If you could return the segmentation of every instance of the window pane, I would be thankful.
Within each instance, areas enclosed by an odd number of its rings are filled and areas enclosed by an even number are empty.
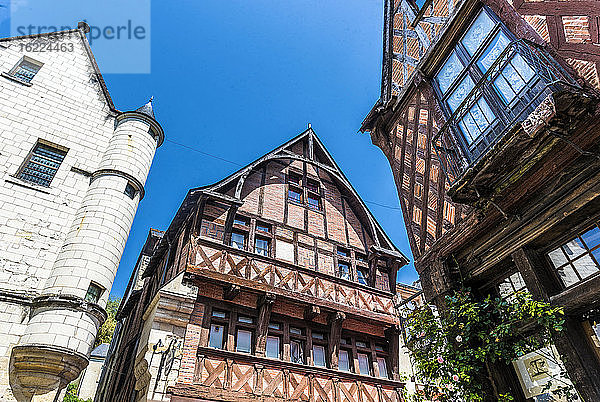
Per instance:
[[[242,315],[238,316],[238,322],[252,324],[254,321],[252,317],[244,316],[240,316]]]
[[[257,231],[260,231],[268,233],[270,232],[270,226],[265,224],[259,223],[257,223],[256,228]]]
[[[494,85],[503,99],[506,104],[510,103],[516,95],[509,83],[506,80],[501,73],[494,81]]]
[[[506,35],[501,31],[500,31],[485,50],[482,55],[479,59],[477,63],[478,67],[485,73],[492,65],[508,45],[509,45],[510,41]]]
[[[236,350],[238,352],[250,353],[252,346],[252,332],[248,330],[242,330],[240,329],[237,331]]]
[[[558,269],[557,273],[558,271],[559,276],[566,287],[567,287],[576,283],[580,280],[574,270],[570,263],[568,264],[562,268]]]
[[[367,278],[367,274],[364,270],[358,269],[357,270],[357,281],[362,284],[367,285],[368,283]]]
[[[313,331],[312,336],[314,339],[323,340],[325,339],[324,333],[314,332]]]
[[[248,224],[248,219],[244,217],[238,216],[237,215],[234,219],[234,224],[238,224],[240,225],[247,226]]]
[[[573,260],[582,254],[586,252],[586,248],[580,239],[576,238],[562,246],[563,251],[569,260]]]
[[[526,82],[528,82],[533,78],[535,74],[529,65],[523,58],[520,54],[516,54],[511,61],[511,63],[519,73]]]
[[[312,196],[309,195],[307,199],[308,201],[308,205],[313,209],[320,210],[320,199],[316,197]]]
[[[18,175],[19,178],[42,186],[48,187],[54,177],[66,154],[66,152],[57,149],[40,143],[35,145],[35,146],[27,162]]]
[[[589,254],[581,257],[576,260],[572,263],[580,277],[584,279],[590,276],[595,273],[599,270],[595,263]]]
[[[279,323],[271,322],[270,324],[269,322],[268,328],[271,329],[276,330],[280,330],[281,328],[281,324]]]
[[[296,190],[290,189],[289,190],[288,196],[290,200],[297,202],[302,202],[302,194]]]
[[[317,366],[324,367],[326,366],[325,357],[325,351],[324,346],[318,345],[313,345],[313,355],[314,365]]]
[[[209,337],[209,346],[211,347],[220,349],[223,348],[223,342],[224,326],[222,325],[212,324],[211,327]]]
[[[280,338],[275,336],[269,336],[267,337],[266,346],[266,355],[267,357],[279,359],[280,357]]]
[[[356,345],[357,347],[366,348],[368,347],[366,342],[362,341],[356,341]]]
[[[548,254],[548,255],[554,266],[558,268],[559,267],[567,262],[567,259],[564,254],[561,248],[557,248]]]
[[[360,374],[366,375],[370,375],[369,362],[368,356],[367,355],[362,353],[358,353],[359,369]]]
[[[269,256],[269,241],[265,239],[257,238],[255,240],[255,252],[264,256]]]
[[[40,69],[40,66],[32,63],[25,60],[22,60],[12,75],[17,78],[21,80],[26,82],[30,82]]]
[[[379,370],[379,377],[386,378],[388,377],[387,367],[385,358],[381,357],[377,357],[377,361]]]
[[[350,370],[350,365],[348,351],[342,350],[340,350],[339,355],[339,370],[349,372]]]
[[[345,279],[350,280],[350,276],[349,265],[345,263],[340,263],[342,262],[338,263],[338,267],[339,277]]]
[[[600,244],[600,230],[596,227],[595,227],[582,234],[581,236],[583,240],[588,247],[589,249],[593,248],[599,244]]]
[[[212,310],[212,314],[211,315],[212,317],[221,318],[225,318],[227,317],[227,313],[223,311],[217,310]]]
[[[445,94],[449,87],[452,85],[459,75],[463,68],[462,64],[454,51],[450,56],[437,75],[437,80],[442,94]]]
[[[472,80],[469,76],[465,76],[465,77],[451,95],[448,100],[448,104],[452,112],[456,110],[471,91],[474,87],[474,84]]]
[[[233,232],[232,234],[231,241],[231,246],[232,246],[239,249],[244,249],[245,247],[245,235],[240,233]]]
[[[462,40],[462,43],[469,53],[473,55],[488,36],[495,24],[486,12],[482,11],[470,27]]]
[[[290,343],[290,347],[291,361],[295,363],[304,364],[303,346],[301,341],[292,341]]]

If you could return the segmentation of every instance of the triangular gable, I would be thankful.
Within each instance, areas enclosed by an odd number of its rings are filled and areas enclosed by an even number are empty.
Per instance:
[[[376,251],[394,255],[408,264],[409,259],[400,252],[387,235],[346,177],[322,142],[310,127],[295,137],[220,181],[211,185],[199,187],[189,190],[165,234],[161,240],[149,265],[142,277],[149,277],[160,260],[154,256],[162,255],[178,233],[183,223],[187,221],[202,194],[218,198],[228,202],[241,202],[240,195],[246,177],[263,163],[277,159],[286,160],[294,159],[301,160],[316,164],[327,171],[330,175],[352,198],[354,206],[360,209],[369,222],[375,245]],[[308,157],[304,157],[291,151],[294,145],[304,141],[309,144]],[[231,187],[235,187],[237,197],[225,194]]]
[[[61,35],[74,33],[78,35],[86,52],[91,66],[94,72],[96,80],[100,87],[107,105],[112,112],[119,113],[121,112],[115,107],[97,63],[85,34],[89,31],[89,26],[83,22],[79,22],[77,29],[59,31],[27,35],[0,38],[0,45],[3,43],[7,43],[18,40],[29,39],[51,36],[61,36]]]
[[[236,190],[233,198],[238,200],[246,178],[262,164],[268,161],[279,160],[298,160],[312,163],[324,170],[342,187],[351,198],[353,206],[363,213],[369,223],[375,245],[389,251],[400,252],[390,239],[344,174],[323,143],[310,126],[309,128],[290,140],[241,169],[222,180],[214,184],[190,190],[190,194],[197,192],[224,194],[224,190],[229,188],[235,184]],[[302,142],[308,144],[305,156],[293,151],[295,145]]]

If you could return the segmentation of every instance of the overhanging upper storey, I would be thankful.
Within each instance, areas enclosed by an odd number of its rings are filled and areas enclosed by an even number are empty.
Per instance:
[[[543,147],[548,130],[540,130],[551,120],[565,134],[571,121],[590,111],[597,94],[585,70],[575,70],[548,42],[539,23],[535,28],[510,4],[503,0],[476,1],[470,0],[455,3],[451,0],[415,2],[404,0],[398,2],[386,1],[383,80],[381,98],[363,122],[362,131],[374,131],[374,138],[382,135],[392,141],[390,134],[397,123],[399,114],[416,90],[431,93],[435,99],[438,121],[431,138],[432,154],[440,161],[450,188],[448,193],[456,202],[469,202],[480,199],[485,191],[496,191],[498,186],[488,180],[509,182],[515,178],[511,169],[532,163],[538,157],[522,147],[524,141]],[[506,177],[499,178],[498,171],[507,172]]]

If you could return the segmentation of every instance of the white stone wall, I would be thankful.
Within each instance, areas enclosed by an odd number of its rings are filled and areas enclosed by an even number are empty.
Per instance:
[[[92,358],[88,366],[82,374],[79,384],[78,398],[85,400],[90,399],[93,400],[97,390],[99,378],[102,370],[104,359]]]
[[[71,171],[72,166],[91,173],[98,168],[102,156],[114,131],[115,113],[110,110],[95,76],[94,70],[78,33],[71,33],[55,38],[72,46],[73,52],[26,52],[24,47],[35,39],[18,39],[0,42],[0,73],[8,72],[26,55],[44,64],[29,87],[0,75],[0,292],[9,291],[36,297],[44,286],[73,219],[89,186],[89,178],[80,173]],[[29,307],[20,303],[0,302],[0,400],[12,400],[12,394],[9,388],[8,367],[11,350],[19,341],[28,323]],[[68,152],[50,186],[41,187],[14,177],[39,138],[67,148]]]
[[[31,311],[27,303],[19,302],[15,295],[30,299],[42,295],[70,295],[84,298],[91,280],[105,289],[98,304],[105,306],[141,195],[139,190],[132,199],[124,192],[129,179],[116,174],[89,176],[100,169],[122,170],[144,185],[156,148],[156,141],[149,132],[149,123],[142,119],[128,118],[117,120],[117,112],[110,108],[79,32],[50,36],[52,41],[67,44],[63,52],[26,52],[28,43],[48,42],[48,37],[12,39],[0,42],[0,73],[8,73],[25,55],[43,64],[29,86],[0,75],[0,294],[13,298],[0,306],[0,401],[12,399],[7,373],[12,347],[16,345],[43,345],[64,347],[85,355],[89,354],[99,325],[89,313],[50,304]],[[49,187],[44,187],[16,178],[17,173],[39,138],[68,150],[65,158]]]
[[[29,87],[0,76],[0,288],[21,292],[39,292],[44,285],[71,223],[89,185],[89,178],[70,170],[72,166],[90,172],[95,171],[114,131],[114,116],[105,101],[82,43],[77,33],[62,35],[62,41],[73,45],[73,52],[29,53],[21,50],[21,46],[30,43],[31,39],[14,40],[0,43],[0,72],[8,72],[26,55],[44,64]],[[68,148],[67,154],[49,188],[37,186],[13,177],[39,138]]]

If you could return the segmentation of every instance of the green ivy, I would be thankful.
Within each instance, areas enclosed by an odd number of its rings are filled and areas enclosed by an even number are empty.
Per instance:
[[[497,361],[508,363],[521,356],[551,344],[553,333],[563,330],[564,321],[563,310],[544,302],[534,300],[529,293],[518,292],[509,301],[489,296],[482,301],[476,301],[468,289],[463,289],[446,298],[447,309],[439,315],[426,305],[411,312],[407,320],[409,335],[408,347],[411,351],[419,378],[425,385],[425,390],[413,397],[417,400],[425,400],[454,401],[458,400],[481,401],[488,390],[484,390],[481,378],[486,378],[488,374],[486,367],[488,363]],[[536,325],[536,337],[522,337],[520,329],[527,325]],[[576,400],[576,393],[563,389],[569,387],[560,387],[556,392],[564,392],[569,395],[575,395],[570,400]],[[499,396],[501,401],[512,401],[513,397],[508,394]]]
[[[67,386],[67,391],[63,400],[63,402],[92,402],[92,399],[88,398],[87,400],[82,399],[77,396],[77,388],[78,388],[76,383],[72,383]]]

